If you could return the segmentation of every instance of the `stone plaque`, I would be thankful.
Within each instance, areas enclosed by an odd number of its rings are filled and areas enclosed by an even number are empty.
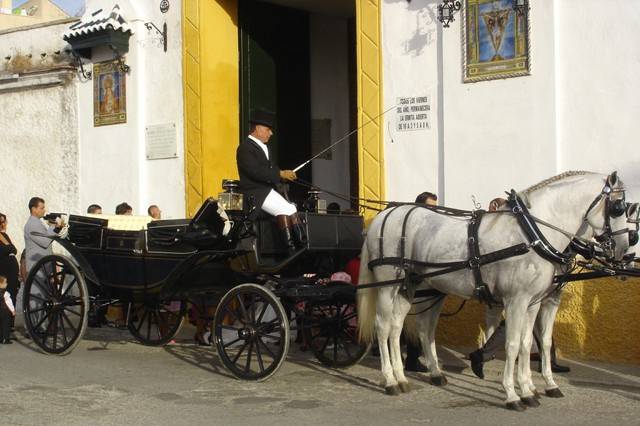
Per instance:
[[[146,158],[150,160],[172,158],[177,158],[177,152],[176,129],[175,123],[151,125],[145,127],[146,151]]]

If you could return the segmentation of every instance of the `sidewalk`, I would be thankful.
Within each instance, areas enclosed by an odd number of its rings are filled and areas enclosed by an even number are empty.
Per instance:
[[[47,425],[184,425],[363,425],[430,424],[445,425],[529,425],[623,425],[640,423],[640,367],[594,363],[563,361],[572,367],[572,373],[555,376],[566,398],[556,399],[542,397],[540,406],[519,414],[505,410],[501,378],[503,361],[495,360],[485,365],[486,381],[473,376],[461,352],[439,346],[439,354],[450,383],[442,388],[431,386],[426,375],[410,374],[412,392],[395,397],[385,395],[380,386],[379,359],[369,356],[359,365],[346,370],[330,370],[319,364],[309,352],[299,352],[293,343],[292,352],[280,371],[270,380],[264,383],[244,382],[231,378],[219,361],[213,348],[199,347],[192,343],[193,329],[187,328],[179,335],[178,344],[161,348],[151,348],[136,344],[125,330],[103,328],[90,330],[72,354],[65,357],[47,356],[37,352],[30,341],[22,339],[9,346],[0,345],[0,360],[3,365],[0,391],[0,424]],[[542,378],[534,372],[534,380],[540,391],[544,390]]]

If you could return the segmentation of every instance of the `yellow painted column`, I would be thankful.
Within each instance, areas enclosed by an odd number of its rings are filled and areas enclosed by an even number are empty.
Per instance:
[[[381,22],[381,4],[379,0],[356,0],[356,8],[358,85],[358,125],[361,129],[358,134],[359,193],[361,198],[383,200],[385,196],[384,167],[384,158],[382,132],[383,119],[380,115],[383,110],[382,90],[383,86],[382,63]],[[365,213],[365,219],[371,219],[376,212],[368,209]],[[371,207],[379,207],[379,205],[371,203]]]
[[[187,215],[193,215],[205,198],[216,195],[221,189],[222,178],[237,178],[235,155],[239,134],[239,58],[238,47],[237,0],[185,0],[183,11],[183,58],[185,113],[185,149],[186,197]]]

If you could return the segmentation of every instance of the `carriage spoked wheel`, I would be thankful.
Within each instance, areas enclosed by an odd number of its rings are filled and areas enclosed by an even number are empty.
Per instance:
[[[50,255],[42,258],[34,265],[26,280],[23,299],[25,325],[34,343],[47,353],[52,354],[65,355],[72,351],[79,342],[86,330],[89,307],[88,290],[83,276],[78,267],[65,257],[56,255]]]
[[[129,307],[127,327],[132,335],[141,343],[148,346],[163,346],[170,342],[178,333],[183,323],[186,311],[186,303],[182,301],[165,302],[154,300],[140,302],[132,302]]]
[[[303,324],[303,335],[310,348],[318,360],[325,366],[341,368],[352,366],[361,361],[370,349],[372,343],[364,344],[359,341],[357,330],[357,313],[355,301],[343,298],[337,298],[329,301],[317,301],[307,302]]]
[[[232,289],[224,295],[218,305],[214,319],[214,325],[215,329],[214,338],[218,353],[223,363],[235,377],[246,380],[263,381],[272,376],[282,364],[287,354],[289,346],[289,325],[286,313],[278,298],[270,290],[255,284],[242,284]]]

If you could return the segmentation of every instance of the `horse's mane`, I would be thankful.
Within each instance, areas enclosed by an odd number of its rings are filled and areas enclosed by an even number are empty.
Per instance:
[[[594,174],[593,172],[585,171],[567,171],[552,177],[546,179],[526,189],[521,192],[527,195],[537,190],[545,187],[555,182],[559,181],[568,177],[586,175],[590,174]]]

